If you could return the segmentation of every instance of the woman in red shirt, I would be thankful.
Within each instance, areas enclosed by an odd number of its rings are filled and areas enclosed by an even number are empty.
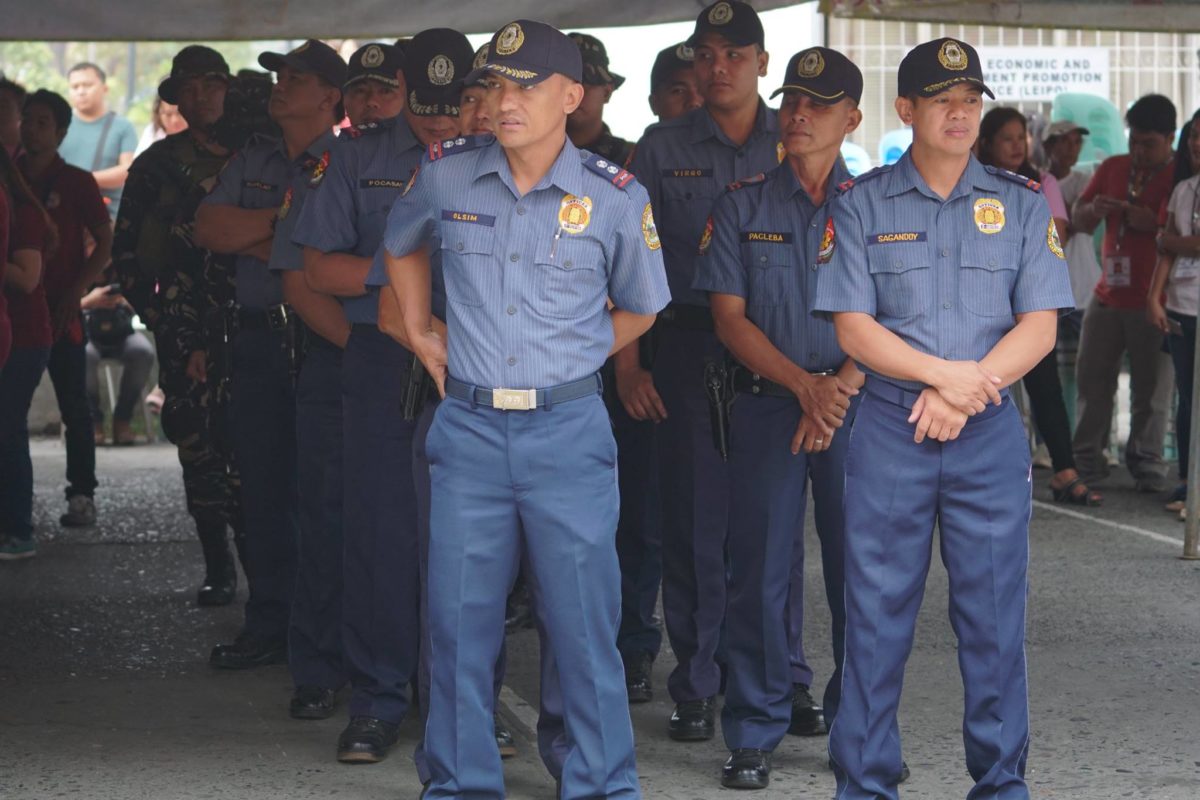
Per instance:
[[[0,543],[0,560],[27,558],[36,554],[32,523],[33,480],[27,421],[31,400],[46,365],[52,340],[50,317],[42,281],[42,268],[45,255],[54,245],[53,229],[46,213],[6,153],[0,149],[0,186],[11,200],[9,239],[6,252],[7,262],[3,282],[12,334],[11,352],[0,376],[0,531],[5,537]]]

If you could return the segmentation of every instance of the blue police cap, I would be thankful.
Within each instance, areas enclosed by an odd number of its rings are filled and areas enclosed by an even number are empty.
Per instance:
[[[508,24],[495,33],[490,42],[486,63],[467,76],[466,81],[471,83],[488,74],[501,76],[527,86],[536,85],[557,72],[573,81],[583,83],[582,57],[578,45],[559,30],[543,22],[521,19]]]
[[[266,52],[259,55],[258,62],[265,70],[278,73],[286,66],[298,72],[314,74],[330,85],[340,90],[345,82],[347,65],[338,52],[328,45],[314,39],[310,39],[288,53]]]
[[[784,84],[772,94],[772,98],[785,92],[801,92],[808,95],[821,104],[832,105],[846,98],[852,99],[856,104],[860,101],[863,87],[863,76],[858,67],[840,52],[824,47],[812,47],[798,53],[790,59],[785,74]]]
[[[345,84],[347,88],[356,83],[366,80],[373,80],[392,87],[399,87],[399,80],[396,74],[403,68],[403,53],[399,48],[383,43],[373,42],[360,47],[350,58]]]
[[[743,47],[753,44],[765,47],[765,36],[763,26],[757,13],[749,4],[735,0],[721,0],[706,7],[697,18],[694,30],[686,43],[693,48],[697,46],[704,35],[711,33],[722,36],[737,47]]]
[[[969,83],[979,87],[985,94],[994,99],[994,94],[984,82],[981,61],[975,49],[967,43],[951,38],[941,38],[918,45],[903,58],[898,71],[898,96],[909,97],[913,96],[932,97],[960,83]]]
[[[458,31],[447,28],[434,28],[418,32],[406,46],[404,60],[404,73],[408,91],[408,104],[411,111],[419,116],[458,116],[461,91],[465,77],[471,68],[474,51],[465,35]]]

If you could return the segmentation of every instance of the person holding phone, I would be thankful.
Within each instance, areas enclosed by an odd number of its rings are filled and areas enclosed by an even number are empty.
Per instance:
[[[134,311],[128,300],[122,295],[119,282],[95,288],[81,300],[87,336],[87,393],[95,429],[95,443],[100,446],[109,442],[105,426],[105,415],[100,402],[98,369],[102,359],[119,360],[123,367],[118,391],[112,407],[112,444],[129,447],[136,442],[131,423],[134,409],[146,386],[155,358],[153,347],[145,335],[133,327]]]

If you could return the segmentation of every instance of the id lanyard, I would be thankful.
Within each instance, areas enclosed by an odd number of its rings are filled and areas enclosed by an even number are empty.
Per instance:
[[[1106,285],[1112,288],[1129,288],[1132,284],[1132,265],[1131,256],[1122,253],[1122,246],[1127,228],[1124,213],[1117,232],[1115,252],[1103,259],[1103,275]],[[1127,199],[1130,204],[1136,204],[1146,188],[1154,179],[1173,159],[1168,159],[1146,174],[1131,167],[1127,192]]]
[[[1134,169],[1131,163],[1131,168],[1127,190],[1127,201],[1131,204],[1137,203],[1147,187],[1163,169],[1173,162],[1173,157],[1166,160],[1151,171],[1147,173]],[[1116,250],[1120,253],[1126,230],[1125,216],[1123,215],[1117,235]],[[1142,175],[1142,179],[1137,181],[1138,175]]]

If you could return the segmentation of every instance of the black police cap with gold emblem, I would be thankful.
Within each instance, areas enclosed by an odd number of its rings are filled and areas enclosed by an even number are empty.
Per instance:
[[[583,70],[583,83],[593,85],[603,85],[612,84],[614,89],[618,88],[624,83],[625,77],[609,71],[609,59],[603,42],[597,38],[587,34],[574,32],[567,35],[580,48]]]
[[[712,33],[722,36],[737,47],[744,47],[755,43],[760,47],[765,46],[765,35],[761,21],[757,13],[749,4],[735,0],[721,0],[706,7],[697,18],[694,31],[686,43],[693,48],[697,46],[704,35]]]
[[[924,43],[912,49],[901,62],[898,73],[898,96],[905,97],[919,96],[932,97],[960,83],[968,83],[979,87],[985,94],[994,99],[994,94],[984,82],[981,61],[975,49],[967,43],[951,38],[941,38]]]
[[[583,83],[582,53],[574,41],[557,29],[545,23],[526,19],[519,19],[506,25],[496,32],[489,43],[487,61],[467,77],[468,83],[490,74],[504,77],[526,86],[536,85],[558,72],[574,82]]]
[[[393,45],[375,42],[362,46],[351,56],[344,88],[365,80],[376,81],[392,87],[398,87],[400,82],[396,74],[403,68],[403,53]]]
[[[664,49],[658,53],[651,70],[650,85],[651,92],[657,91],[677,71],[683,69],[692,69],[694,65],[694,52],[690,46],[682,42],[676,45]]]
[[[786,69],[784,85],[771,94],[772,98],[782,93],[800,92],[810,96],[816,102],[827,105],[832,105],[848,98],[856,103],[860,102],[863,86],[863,76],[858,67],[840,52],[824,47],[812,47],[798,53],[791,58]]]
[[[458,116],[459,102],[464,79],[470,70],[475,52],[464,34],[453,29],[435,28],[417,33],[406,45],[403,70],[407,86],[409,109],[418,116]]]

